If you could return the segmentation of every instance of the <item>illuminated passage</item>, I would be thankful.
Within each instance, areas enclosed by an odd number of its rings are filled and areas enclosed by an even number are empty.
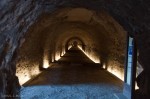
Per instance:
[[[67,58],[72,58],[66,56],[72,47],[75,47],[83,53],[87,60],[93,64],[96,64],[115,75],[123,81],[124,79],[124,65],[125,61],[126,41],[126,31],[108,14],[103,11],[99,13],[95,13],[95,11],[83,8],[66,8],[59,10],[55,11],[55,13],[51,14],[47,14],[43,16],[37,22],[38,25],[33,25],[29,30],[22,42],[24,42],[19,50],[18,57],[19,58],[16,64],[16,75],[19,79],[19,83],[22,85],[30,80],[35,78],[38,75],[43,72],[43,70],[53,67],[53,65],[57,63],[61,63]],[[69,64],[73,62],[68,62]],[[81,59],[80,57],[77,58]]]
[[[88,98],[93,99],[97,98],[102,99],[117,99],[115,95],[115,94],[120,93],[122,93],[122,89],[123,83],[122,81],[105,70],[98,64],[95,63],[90,59],[77,47],[72,47],[58,60],[55,64],[39,75],[33,80],[23,85],[24,87],[21,92],[22,99],[26,99],[27,96],[28,98],[29,99],[33,98],[40,99],[62,99],[66,98],[75,99],[84,99]]]

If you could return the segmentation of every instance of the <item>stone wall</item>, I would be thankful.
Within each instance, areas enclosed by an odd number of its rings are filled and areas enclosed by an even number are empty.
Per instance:
[[[76,37],[80,39],[84,42],[85,50],[86,55],[94,62],[107,65],[106,66],[106,68],[109,68],[109,71],[116,75],[120,74],[119,78],[123,80],[124,70],[125,51],[126,47],[126,34],[127,34],[119,24],[111,17],[105,13],[103,12],[94,12],[94,11],[82,8],[63,8],[65,9],[60,9],[51,14],[45,14],[39,18],[39,19],[30,29],[27,33],[26,37],[25,35],[26,40],[25,42],[20,49],[19,54],[19,59],[20,59],[17,64],[17,77],[18,75],[20,83],[22,84],[31,79],[40,72],[38,68],[40,67],[44,67],[44,64],[49,65],[51,65],[49,63],[56,61],[60,58],[62,50],[64,50],[63,47],[65,47],[68,40],[74,37]],[[112,62],[115,61],[115,64]]]
[[[1,99],[9,97],[16,96],[17,93],[19,88],[18,78],[15,76],[16,72],[16,67],[14,61],[17,59],[15,54],[17,54],[17,52],[15,53],[21,44],[19,43],[23,41],[21,40],[24,36],[24,34],[31,25],[36,19],[42,11],[41,6],[42,5],[38,5],[35,1],[34,3],[33,0],[28,1],[24,0],[14,0],[16,1],[8,0],[1,0],[0,3],[0,71],[1,75],[0,75],[2,79],[1,80],[3,84],[1,85],[0,86],[2,86],[0,90],[1,90],[2,93],[0,93],[1,95]]]
[[[139,77],[140,80],[138,84],[140,88],[140,94],[142,93],[145,96],[149,99],[148,93],[150,93],[150,89],[149,85],[150,79],[149,75],[150,69],[149,63],[150,57],[149,53],[150,51],[150,32],[149,34],[150,26],[150,1],[148,0],[112,0],[59,0],[14,0],[16,1],[8,0],[1,0],[0,3],[0,57],[0,79],[1,77],[3,82],[0,86],[1,90],[0,91],[4,94],[13,94],[11,90],[5,90],[9,88],[11,88],[15,89],[13,91],[17,89],[12,85],[7,86],[7,82],[9,85],[9,80],[5,80],[5,79],[9,79],[9,77],[14,78],[15,76],[15,69],[12,69],[10,64],[15,60],[11,58],[14,56],[14,51],[18,49],[15,49],[20,47],[19,43],[23,42],[24,35],[33,22],[34,24],[37,18],[41,13],[41,12],[45,12],[49,13],[55,10],[56,9],[60,9],[64,7],[81,7],[94,10],[96,11],[100,11],[104,10],[108,12],[115,20],[119,22],[130,35],[133,35],[136,40],[137,46],[139,52],[139,56],[138,58],[139,62],[142,66],[144,69],[143,73]],[[15,82],[10,82],[15,84],[17,80],[11,80]],[[142,95],[139,95],[139,97],[143,97]],[[145,82],[140,82],[142,80]],[[105,52],[104,55],[105,57]]]

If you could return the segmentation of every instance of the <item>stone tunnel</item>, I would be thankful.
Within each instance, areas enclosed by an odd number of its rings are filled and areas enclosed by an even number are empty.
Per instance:
[[[34,98],[39,99],[44,99],[48,98],[57,99],[88,99],[149,99],[150,87],[150,78],[149,74],[150,70],[149,66],[150,54],[150,42],[149,23],[150,19],[149,17],[150,13],[149,8],[150,2],[147,0],[143,1],[139,0],[114,1],[108,0],[64,0],[18,0],[14,1],[10,0],[1,0],[0,3],[0,80],[0,99],[30,99]],[[130,60],[128,53],[129,48],[133,49],[133,56]],[[133,61],[130,68],[129,60]],[[36,93],[30,93],[27,91],[32,91]],[[52,92],[47,94],[46,90]],[[56,86],[60,84],[63,87]],[[43,88],[47,89],[44,91],[41,89]],[[133,40],[131,44],[129,40]],[[129,46],[133,44],[133,48]],[[34,88],[36,84],[38,88]],[[68,89],[70,85],[72,89]],[[46,86],[44,87],[40,88],[40,86]],[[109,89],[111,85],[112,89]],[[107,86],[109,90],[106,90]],[[70,93],[67,91],[73,91]],[[56,95],[51,95],[53,93]]]

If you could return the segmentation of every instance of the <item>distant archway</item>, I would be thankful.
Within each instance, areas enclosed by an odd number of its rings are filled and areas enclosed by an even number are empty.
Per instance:
[[[76,42],[78,47],[79,46],[83,49],[81,50],[85,50],[85,46],[86,46],[84,42],[83,43],[83,39],[82,41],[79,37],[73,37],[69,39],[66,41],[65,48],[66,53],[68,50],[72,45],[71,44],[75,45],[74,44],[74,42]]]

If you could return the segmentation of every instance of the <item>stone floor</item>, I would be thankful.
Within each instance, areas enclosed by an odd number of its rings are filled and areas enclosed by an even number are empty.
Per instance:
[[[96,64],[94,63],[83,54],[80,50],[72,48],[69,52],[68,52],[56,63],[50,68],[49,68],[43,72],[34,79],[24,84],[21,90],[21,99],[116,99],[118,98],[114,95],[117,94],[122,93],[122,89],[123,83],[122,81],[106,71],[101,68],[100,64]]]

